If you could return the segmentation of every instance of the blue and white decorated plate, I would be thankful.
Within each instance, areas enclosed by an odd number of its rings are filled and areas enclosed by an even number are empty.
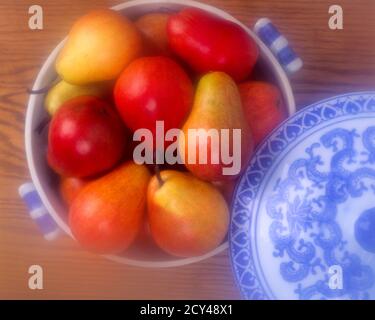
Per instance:
[[[232,265],[236,280],[244,298],[249,299],[375,299],[375,92],[348,94],[323,101],[305,108],[287,120],[270,135],[257,150],[239,183],[235,194],[230,231],[230,249]]]

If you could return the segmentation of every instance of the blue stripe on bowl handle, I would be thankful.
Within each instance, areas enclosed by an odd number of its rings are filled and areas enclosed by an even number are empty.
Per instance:
[[[254,31],[259,37],[270,49],[279,62],[286,71],[291,74],[296,72],[303,67],[303,63],[301,59],[290,46],[287,40],[278,30],[272,23],[269,18],[260,18],[256,23],[254,27]]]
[[[19,193],[21,197],[24,201],[28,209],[30,217],[35,221],[39,228],[45,239],[49,241],[56,239],[60,234],[60,230],[59,228],[43,204],[32,182],[29,182],[24,184],[19,187]]]

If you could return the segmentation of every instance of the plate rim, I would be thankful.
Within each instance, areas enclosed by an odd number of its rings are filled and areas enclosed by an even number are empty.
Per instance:
[[[308,105],[302,108],[292,115],[283,120],[283,121],[268,134],[256,148],[249,162],[247,163],[243,172],[235,187],[232,199],[231,210],[231,216],[230,225],[228,233],[229,247],[229,256],[232,273],[237,287],[241,295],[241,299],[248,299],[240,279],[240,275],[236,268],[234,261],[233,236],[233,229],[235,213],[235,206],[238,202],[240,187],[256,161],[257,155],[262,152],[263,149],[267,147],[268,142],[275,134],[282,132],[283,128],[288,124],[291,123],[302,115],[307,113],[317,107],[341,99],[347,100],[353,97],[357,98],[361,96],[371,96],[367,99],[375,98],[375,91],[368,90],[366,91],[357,91],[333,96]],[[261,283],[261,279],[258,279],[257,274],[251,273],[256,279],[264,296],[260,298],[264,300],[273,299],[267,295],[267,294]],[[341,114],[325,120],[326,121],[330,121],[344,115]],[[307,129],[310,130],[322,123],[318,122]],[[262,183],[264,176],[255,184],[258,186]],[[273,155],[273,157],[279,157],[280,153],[278,153]],[[368,112],[375,112],[375,108],[372,110],[365,110]],[[296,138],[291,141],[288,141],[288,144],[293,142]],[[248,216],[251,214],[246,210]],[[249,255],[251,260],[253,255]],[[253,296],[249,299],[252,300]]]

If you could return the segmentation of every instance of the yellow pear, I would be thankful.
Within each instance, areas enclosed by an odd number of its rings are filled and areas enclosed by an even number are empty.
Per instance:
[[[214,249],[221,244],[224,239],[227,232],[229,221],[229,210],[224,198],[218,190],[210,183],[201,180],[195,177],[190,173],[171,170],[166,170],[157,175],[152,178],[149,184],[147,194],[148,216],[150,229],[152,236],[159,247],[170,254],[181,257],[189,257],[202,255]]]
[[[134,59],[140,55],[142,48],[142,39],[139,32],[132,22],[118,13],[109,9],[102,9],[93,11],[85,15],[76,21],[69,33],[66,44],[59,55],[56,62],[56,69],[58,74],[67,82],[78,85],[109,80],[115,79],[126,66]]]
[[[249,126],[244,115],[239,91],[236,84],[229,75],[223,72],[213,72],[205,75],[201,78],[198,84],[192,109],[182,129],[182,133],[179,140],[179,151],[188,170],[201,179],[209,181],[218,181],[235,179],[246,165],[253,151],[253,140]],[[196,135],[190,134],[195,131]]]

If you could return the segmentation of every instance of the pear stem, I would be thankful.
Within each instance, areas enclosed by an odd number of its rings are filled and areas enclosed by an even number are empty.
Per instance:
[[[163,187],[164,181],[161,177],[160,170],[160,168],[158,164],[155,164],[154,170],[155,172],[156,177],[159,183],[160,188],[162,185]]]

